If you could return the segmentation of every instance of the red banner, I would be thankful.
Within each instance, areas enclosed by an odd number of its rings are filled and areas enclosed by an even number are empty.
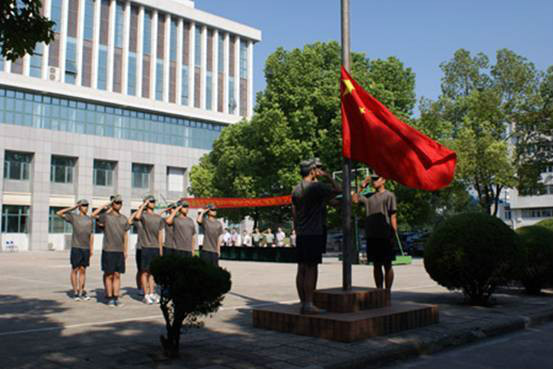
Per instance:
[[[286,196],[265,198],[186,198],[180,199],[188,202],[190,208],[203,208],[209,204],[213,204],[220,208],[232,208],[255,207],[267,207],[287,205],[291,204],[291,195]]]

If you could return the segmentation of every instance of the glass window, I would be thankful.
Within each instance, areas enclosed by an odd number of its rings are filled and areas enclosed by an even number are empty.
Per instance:
[[[241,39],[240,44],[240,78],[242,79],[246,79],[248,78],[247,47],[247,43]]]
[[[124,4],[118,1],[116,4],[115,27],[115,47],[120,48],[124,47],[123,46],[123,33],[124,11]]]
[[[140,189],[148,189],[150,186],[150,174],[152,169],[151,165],[144,164],[140,164],[132,163],[132,187]]]
[[[50,19],[54,22],[55,22],[54,29],[53,27],[54,32],[61,32],[61,20],[62,4],[62,0],[52,0],[51,5],[52,3]]]
[[[85,0],[85,14],[84,21],[85,19],[84,28],[84,39],[90,41],[92,41],[93,37],[94,5],[93,0]]]
[[[97,88],[102,90],[106,90],[107,80],[107,47],[102,45],[101,44],[99,49],[98,66],[98,75]]]
[[[33,155],[34,154],[18,152],[10,151],[6,151],[4,158],[4,178],[12,180],[29,180],[31,169],[31,163]]]
[[[136,94],[136,54],[131,52],[129,52],[128,63],[128,79],[127,94],[133,96],[137,95]]]
[[[228,102],[229,113],[234,113],[236,109],[237,103],[236,105],[235,94],[235,84],[234,77],[230,76],[229,77],[229,92],[228,90],[229,96]]]
[[[49,219],[48,228],[49,233],[60,234],[65,234],[72,233],[72,226],[62,218],[57,216],[55,212],[62,210],[64,207],[49,207]]]
[[[2,233],[28,233],[29,210],[29,206],[3,205],[2,210],[2,225],[1,229]]]
[[[202,50],[201,39],[201,31],[202,31],[200,26],[196,26],[195,29],[195,66],[200,68],[201,64],[201,54]]]
[[[33,77],[41,78],[42,74],[42,58],[44,45],[41,43],[37,43],[34,50],[32,57],[31,55],[30,64],[30,75]]]
[[[66,55],[65,78],[65,83],[75,84],[76,80],[77,73],[76,58],[76,39],[71,37],[67,37],[67,44]]]
[[[56,183],[73,183],[73,178],[74,170],[76,159],[67,157],[59,156],[52,156],[51,163],[50,181]]]
[[[218,70],[220,74],[224,71],[224,35],[223,33],[219,33],[218,44]]]
[[[207,71],[206,76],[206,109],[208,110],[212,110],[212,72]]]
[[[151,19],[152,15],[150,10],[146,10],[144,14],[144,18],[143,39],[143,53],[146,54],[150,54],[151,52]]]
[[[100,160],[94,160],[93,177],[93,181],[94,185],[99,186],[104,186],[109,187],[113,186],[113,176],[116,165],[116,162]]]
[[[175,19],[171,17],[170,43],[170,60],[172,61],[176,61],[177,49],[177,23]]]
[[[155,88],[156,90],[156,100],[162,100],[163,98],[163,87],[164,79],[163,72],[164,74],[163,61],[159,59],[158,58],[156,65],[156,84]]]

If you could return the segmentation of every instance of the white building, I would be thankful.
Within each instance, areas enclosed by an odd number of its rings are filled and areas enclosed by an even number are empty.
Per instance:
[[[538,194],[531,196],[521,196],[516,189],[509,189],[506,193],[506,200],[507,205],[503,217],[504,220],[515,229],[520,227],[532,225],[544,219],[553,217],[553,166],[548,166],[545,172],[541,174],[541,179],[544,185],[544,189],[543,193]]]
[[[53,215],[58,209],[72,205],[80,198],[90,199],[93,209],[108,201],[109,195],[119,192],[124,198],[123,212],[127,215],[139,205],[144,194],[152,193],[168,201],[187,195],[187,171],[209,150],[223,127],[253,115],[253,45],[261,39],[261,31],[196,9],[192,1],[180,0],[43,0],[43,14],[56,21],[55,40],[49,45],[38,44],[33,55],[11,62],[0,59],[0,162],[4,163],[0,187],[0,206],[2,210],[2,247],[10,240],[21,250],[62,249],[68,247],[67,238],[71,228]],[[96,236],[96,247],[100,247],[102,235]]]

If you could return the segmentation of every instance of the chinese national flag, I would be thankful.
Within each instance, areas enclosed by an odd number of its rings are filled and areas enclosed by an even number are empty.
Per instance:
[[[438,190],[450,184],[454,176],[456,161],[456,153],[431,139],[400,120],[378,101],[353,80],[342,66],[341,79],[341,101],[343,140],[343,157],[365,163],[379,175],[387,179],[391,179],[411,188],[432,191]]]

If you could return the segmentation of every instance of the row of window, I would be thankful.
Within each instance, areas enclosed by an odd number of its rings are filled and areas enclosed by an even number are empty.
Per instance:
[[[10,205],[2,205],[1,222],[1,233],[29,233],[30,215],[30,206]],[[56,215],[56,212],[64,208],[62,207],[49,207],[48,228],[48,232],[51,234],[70,234],[72,231],[72,226],[61,218]],[[94,221],[94,233],[98,234],[102,232],[101,228],[97,226]],[[131,229],[131,233],[136,234],[137,232],[134,226]],[[93,212],[95,209],[91,209]]]
[[[182,33],[178,32],[178,18],[173,16],[168,17],[170,23],[168,35],[166,32],[166,14],[157,13],[157,30],[153,26],[155,12],[145,7],[142,28],[142,66],[138,65],[136,58],[139,26],[139,4],[131,4],[128,41],[129,51],[126,71],[123,70],[124,27],[126,22],[124,1],[116,1],[113,34],[114,55],[112,62],[108,64],[108,50],[111,42],[109,38],[110,8],[110,0],[84,0],[83,44],[81,49],[77,48],[79,13],[79,0],[68,0],[67,22],[62,25],[62,0],[51,0],[51,18],[56,24],[54,28],[55,39],[49,46],[48,67],[60,68],[61,46],[65,47],[64,74],[59,80],[69,84],[76,84],[81,73],[81,86],[92,87],[93,43],[97,43],[98,49],[96,68],[96,87],[101,90],[108,90],[107,81],[108,69],[112,72],[113,79],[111,88],[112,92],[123,93],[121,74],[127,74],[127,95],[164,100],[167,94],[171,103],[188,105],[188,91],[189,77],[187,72],[182,74],[181,89],[187,93],[177,98],[176,93],[176,68],[183,70],[190,65],[199,69],[203,66],[201,54],[205,51],[208,55],[206,67],[208,73],[213,72],[215,64],[221,77],[216,97],[219,102],[217,106],[213,106],[212,76],[206,80],[206,86],[200,86],[201,80],[195,79],[193,106],[200,108],[199,94],[205,94],[207,110],[216,110],[222,113],[225,102],[230,113],[247,114],[248,95],[247,83],[239,84],[240,112],[234,111],[237,105],[234,91],[230,87],[227,96],[223,96],[225,78],[233,78],[235,71],[234,48],[239,47],[239,79],[246,81],[248,77],[248,41],[240,39],[234,35],[229,35],[230,44],[229,51],[225,54],[224,40],[227,35],[221,31],[216,43],[214,29],[207,28],[207,50],[203,50],[202,37],[203,27],[199,25],[192,27],[190,22],[184,20]],[[30,76],[42,78],[42,62],[45,44],[37,44],[30,61]],[[169,91],[165,91],[167,79],[164,68],[165,52],[165,38],[169,38],[169,59],[174,75],[169,75]],[[182,66],[176,66],[177,55],[177,39],[182,39]],[[23,74],[22,58],[13,63],[10,72]],[[100,29],[96,40],[94,33],[95,19],[99,17]],[[65,45],[60,45],[60,38],[63,27],[66,32]],[[224,75],[224,60],[229,62],[229,76]],[[150,84],[155,81],[154,96],[150,96]],[[190,60],[192,40],[194,44],[194,60]],[[138,78],[142,79],[142,90],[138,91],[137,86]],[[80,70],[77,64],[78,54],[82,54]],[[99,15],[96,11],[95,1],[100,1]],[[152,39],[156,40],[156,50],[152,50]],[[218,50],[218,59],[214,60],[214,50]],[[141,76],[136,76],[140,66],[142,71]],[[0,69],[3,69],[4,60],[0,60]],[[154,68],[150,69],[150,64],[154,62]],[[191,41],[192,31],[195,35]]]
[[[523,218],[544,218],[553,217],[553,208],[535,208],[533,209],[523,209],[521,213]]]
[[[75,133],[86,134],[155,143],[210,150],[214,141],[219,135],[223,125],[136,110],[120,108],[104,104],[96,104],[74,99],[68,99],[4,88],[0,88],[0,123],[13,124]]]
[[[5,151],[4,160],[4,179],[25,181],[30,180],[30,177],[33,154],[13,151]],[[75,180],[75,170],[77,158],[52,155],[50,169],[50,182],[57,183],[72,184]],[[93,184],[96,186],[109,187],[113,187],[117,168],[117,162],[102,160],[94,160],[93,171]],[[152,185],[153,174],[153,165],[146,164],[132,163],[131,173],[132,172],[131,182],[132,188],[141,189],[150,189]],[[186,168],[167,167],[167,190],[171,192],[176,192],[181,193],[185,191],[185,176]]]

